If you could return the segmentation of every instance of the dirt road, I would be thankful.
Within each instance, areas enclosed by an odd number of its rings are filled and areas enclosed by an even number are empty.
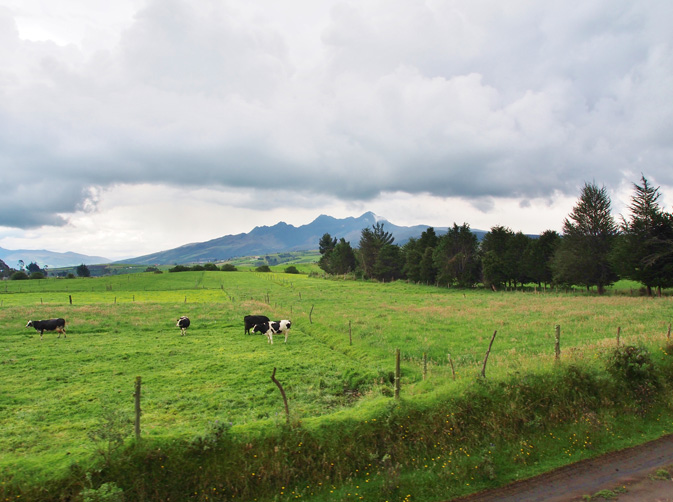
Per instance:
[[[608,454],[601,457],[576,463],[528,480],[514,483],[505,487],[453,500],[455,502],[570,502],[588,500],[606,500],[599,492],[616,502],[673,502],[673,435],[667,435],[657,440],[635,447]]]

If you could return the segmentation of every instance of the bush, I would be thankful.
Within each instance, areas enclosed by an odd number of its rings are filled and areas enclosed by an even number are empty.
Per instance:
[[[286,267],[284,271],[284,272],[290,274],[298,274],[300,273],[298,269],[293,265]]]
[[[32,272],[29,277],[31,280],[34,279],[44,279],[44,274],[41,272]]]
[[[219,270],[217,266],[213,263],[207,263],[202,267],[207,271],[217,271]]]
[[[262,266],[258,266],[255,270],[258,272],[271,272],[271,270],[269,266],[267,265],[260,265]]]
[[[183,265],[176,265],[175,267],[171,268],[168,270],[170,273],[175,272],[182,272],[191,270],[190,268]]]
[[[645,347],[627,346],[616,348],[609,356],[606,363],[606,368],[609,374],[624,384],[630,392],[639,402],[644,403],[650,400],[660,386],[660,382],[649,351]]]
[[[224,264],[221,268],[222,271],[237,271],[237,269],[233,264],[227,263],[228,264]]]
[[[12,280],[26,280],[29,278],[27,274],[23,271],[18,271],[14,273],[13,273],[10,278]]]

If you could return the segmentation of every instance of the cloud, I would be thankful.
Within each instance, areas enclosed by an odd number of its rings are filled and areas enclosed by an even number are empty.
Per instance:
[[[247,192],[254,198],[261,186],[298,198],[340,200],[356,206],[392,193],[466,200],[487,213],[496,209],[499,199],[541,200],[576,194],[585,180],[594,179],[616,189],[627,179],[638,180],[640,172],[672,187],[673,37],[665,20],[673,18],[673,6],[668,2],[595,1],[591,2],[478,2],[471,4],[368,0],[359,2],[335,1],[319,6],[299,0],[280,10],[271,1],[252,5],[218,1],[148,0],[129,20],[121,14],[103,38],[91,43],[91,28],[77,45],[22,39],[13,10],[0,9],[0,43],[11,50],[0,52],[0,152],[0,226],[24,228],[66,224],[80,209],[101,210],[92,192],[123,186],[189,187],[190,191]]]

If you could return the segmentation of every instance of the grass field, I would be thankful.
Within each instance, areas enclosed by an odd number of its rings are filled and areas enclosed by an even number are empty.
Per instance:
[[[402,283],[384,284],[325,279],[279,273],[186,272],[169,274],[133,274],[91,279],[51,279],[0,283],[0,382],[0,471],[7,482],[30,478],[32,484],[66,475],[73,464],[88,464],[113,431],[132,436],[134,378],[142,376],[142,437],[152,441],[185,440],[201,436],[216,424],[230,424],[232,432],[243,434],[285,422],[282,398],[270,378],[273,368],[287,393],[292,421],[303,421],[349,413],[364,420],[391,399],[395,350],[400,349],[402,357],[402,394],[405,399],[426,399],[440,391],[458,395],[478,377],[492,334],[497,333],[486,371],[490,380],[506,379],[521,373],[544,371],[554,360],[555,326],[560,324],[562,358],[590,363],[615,344],[618,327],[622,344],[643,344],[657,351],[665,343],[673,310],[672,297],[652,298],[614,294],[601,297],[584,294],[531,293],[450,290]],[[262,335],[244,336],[242,318],[249,313],[265,314],[274,319],[291,319],[294,325],[287,344],[277,337],[272,347]],[[27,321],[61,316],[67,319],[67,338],[46,332],[43,341],[35,330],[24,328]],[[193,322],[184,338],[174,323],[180,315],[188,315]]]

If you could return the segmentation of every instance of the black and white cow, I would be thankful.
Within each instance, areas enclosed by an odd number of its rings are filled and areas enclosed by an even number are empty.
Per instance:
[[[58,338],[60,338],[61,333],[66,337],[65,323],[66,323],[65,319],[61,318],[57,318],[53,319],[35,321],[29,320],[25,328],[31,327],[40,332],[40,339],[42,340],[44,331],[56,331],[59,333]]]
[[[188,327],[190,326],[190,322],[189,318],[185,316],[181,316],[178,320],[176,326],[180,328],[181,328],[181,335],[184,336]]]
[[[265,335],[268,339],[268,343],[273,344],[273,334],[285,334],[285,343],[287,342],[288,336],[291,326],[291,320],[279,320],[281,321],[266,322],[259,324],[255,325],[252,329],[252,333],[259,332]]]
[[[250,330],[256,325],[271,321],[268,317],[261,315],[246,315],[244,318],[245,331],[243,332],[246,334],[250,334]]]

